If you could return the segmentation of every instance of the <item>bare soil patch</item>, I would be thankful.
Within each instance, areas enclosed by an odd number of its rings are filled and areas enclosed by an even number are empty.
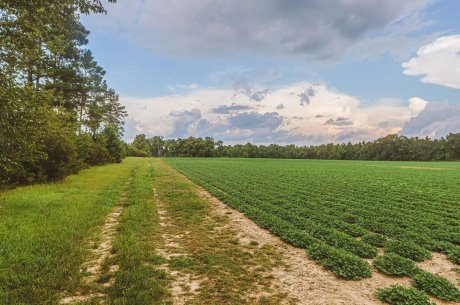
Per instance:
[[[460,274],[451,269],[459,268],[449,260],[444,254],[436,253],[432,253],[432,259],[417,263],[418,267],[424,270],[444,277],[453,283],[460,287]]]

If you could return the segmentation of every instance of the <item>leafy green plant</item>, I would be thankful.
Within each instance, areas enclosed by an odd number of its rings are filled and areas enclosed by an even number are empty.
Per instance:
[[[292,245],[308,249],[318,243],[325,244],[346,253],[366,258],[375,256],[376,247],[384,247],[387,253],[393,253],[405,258],[420,261],[430,258],[432,252],[440,252],[448,255],[452,261],[460,261],[458,230],[458,220],[451,215],[460,213],[459,201],[460,193],[454,192],[445,197],[446,181],[455,181],[452,176],[455,171],[445,170],[435,172],[441,180],[435,180],[411,168],[422,166],[414,163],[372,162],[331,162],[311,160],[245,159],[219,158],[171,158],[166,160],[170,165],[207,190],[233,208],[239,210],[258,224]],[[460,168],[460,163],[424,163],[423,167],[451,167]],[[415,188],[408,189],[395,178],[395,172],[405,181],[412,184]],[[428,183],[430,187],[430,194],[421,193]],[[324,192],[324,185],[328,185],[328,190]],[[333,172],[335,179],[330,179]],[[443,197],[442,201],[435,199]]]
[[[451,283],[446,279],[438,275],[427,272],[421,272],[413,277],[413,283],[415,287],[426,292],[427,293],[441,299],[449,301],[460,301],[460,290]]]
[[[311,234],[315,237],[325,242],[329,245],[338,248],[348,251],[358,256],[365,258],[374,258],[377,254],[377,249],[374,247],[358,240],[345,233],[332,229],[316,226],[314,230],[311,231]]]
[[[376,247],[384,247],[385,244],[387,240],[384,235],[372,233],[368,233],[368,234],[363,235],[361,241],[362,241],[368,244],[372,245]]]
[[[451,261],[457,264],[460,264],[460,247],[455,247],[448,251],[447,256]]]
[[[406,288],[402,286],[398,285],[393,285],[383,289],[378,289],[376,293],[376,297],[380,299],[382,302],[387,303],[393,305],[435,305],[430,302],[426,294],[414,288]]]
[[[413,242],[407,241],[390,241],[385,244],[385,251],[391,253],[395,253],[403,257],[411,259],[418,262],[428,259],[432,258],[431,252],[424,248],[419,246]]]
[[[364,278],[371,277],[372,273],[371,269],[367,262],[352,254],[341,249],[338,249],[322,243],[317,243],[308,248],[308,254],[310,258],[317,261],[327,269],[331,270],[336,276],[350,280],[358,280]]]
[[[383,256],[379,256],[374,260],[373,264],[376,269],[386,274],[393,276],[411,276],[417,272],[417,267],[413,261],[409,259],[402,257],[397,254],[393,253],[388,253]]]

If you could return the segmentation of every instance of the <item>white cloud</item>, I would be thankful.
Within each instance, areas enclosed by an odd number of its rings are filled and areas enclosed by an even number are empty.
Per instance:
[[[415,57],[404,63],[402,65],[404,69],[404,74],[412,76],[421,76],[421,82],[435,84],[457,89],[460,89],[460,35],[452,35],[438,38],[433,42],[424,46],[418,50],[416,57]]]
[[[409,99],[409,108],[412,112],[413,114],[417,114],[424,110],[428,103],[427,101],[421,98],[417,97],[413,97]]]
[[[261,144],[274,143],[316,144],[327,142],[340,142],[370,140],[400,131],[408,120],[416,116],[424,109],[426,102],[416,97],[406,102],[397,100],[390,103],[382,101],[367,107],[357,98],[330,88],[323,84],[318,84],[302,82],[270,90],[270,94],[265,95],[259,102],[244,94],[235,94],[235,90],[199,88],[182,95],[172,95],[146,99],[127,97],[121,97],[121,101],[127,108],[138,132],[150,135],[162,135],[167,137],[208,136],[223,140],[227,143],[243,143],[248,141]],[[310,92],[308,105],[302,101],[304,92]]]

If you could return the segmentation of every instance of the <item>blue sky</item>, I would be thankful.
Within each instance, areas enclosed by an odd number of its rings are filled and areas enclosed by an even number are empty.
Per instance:
[[[393,0],[347,1],[343,0],[311,1],[254,0],[250,2],[239,0],[174,0],[119,0],[117,4],[107,4],[108,15],[83,16],[83,23],[91,32],[89,45],[100,65],[107,69],[107,81],[120,95],[120,100],[129,110],[125,135],[128,140],[138,133],[168,137],[211,136],[229,143],[245,142],[310,144],[370,140],[391,133],[419,136],[439,137],[451,132],[460,132],[460,22],[458,18],[460,2],[443,0],[417,0],[404,2]],[[216,113],[217,108],[234,105],[228,113]]]

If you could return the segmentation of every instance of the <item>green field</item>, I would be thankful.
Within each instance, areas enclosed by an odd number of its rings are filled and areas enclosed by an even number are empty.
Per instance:
[[[346,279],[357,280],[371,276],[372,268],[363,258],[376,258],[379,248],[385,249],[385,255],[375,267],[382,272],[392,275],[397,271],[420,280],[426,274],[413,265],[413,261],[418,262],[430,259],[433,251],[443,253],[455,264],[460,265],[460,163],[377,162],[252,159],[205,159],[175,158],[166,160],[173,167],[231,206],[243,212],[257,223],[291,244],[309,249],[309,256],[338,276]],[[450,300],[460,300],[458,292],[454,290],[447,296],[428,291],[438,297]],[[423,280],[435,285],[436,279],[425,276]]]
[[[67,297],[84,296],[83,301],[76,299],[71,304],[170,304],[182,297],[190,304],[277,304],[288,296],[293,305],[296,299],[273,287],[271,270],[291,264],[275,247],[256,237],[241,239],[242,227],[231,227],[235,222],[232,211],[216,214],[216,205],[201,195],[197,186],[179,174],[176,169],[230,206],[244,213],[261,227],[267,229],[288,243],[307,250],[301,260],[309,258],[330,271],[321,270],[335,281],[333,287],[347,284],[333,277],[358,281],[379,273],[394,277],[411,277],[412,288],[397,286],[372,291],[376,297],[389,304],[432,304],[426,295],[452,303],[460,301],[460,290],[452,278],[458,278],[460,256],[460,163],[377,162],[286,160],[267,159],[127,158],[122,163],[91,168],[57,183],[21,187],[0,193],[0,304],[58,304]],[[447,270],[449,279],[423,269],[419,262],[429,260],[434,252],[442,253],[442,258],[451,270]],[[95,249],[105,243],[110,243],[97,272],[86,269]],[[118,208],[121,212],[109,240],[106,233],[110,215]],[[184,279],[197,279],[201,288],[192,293]],[[87,280],[93,274],[94,280]]]

